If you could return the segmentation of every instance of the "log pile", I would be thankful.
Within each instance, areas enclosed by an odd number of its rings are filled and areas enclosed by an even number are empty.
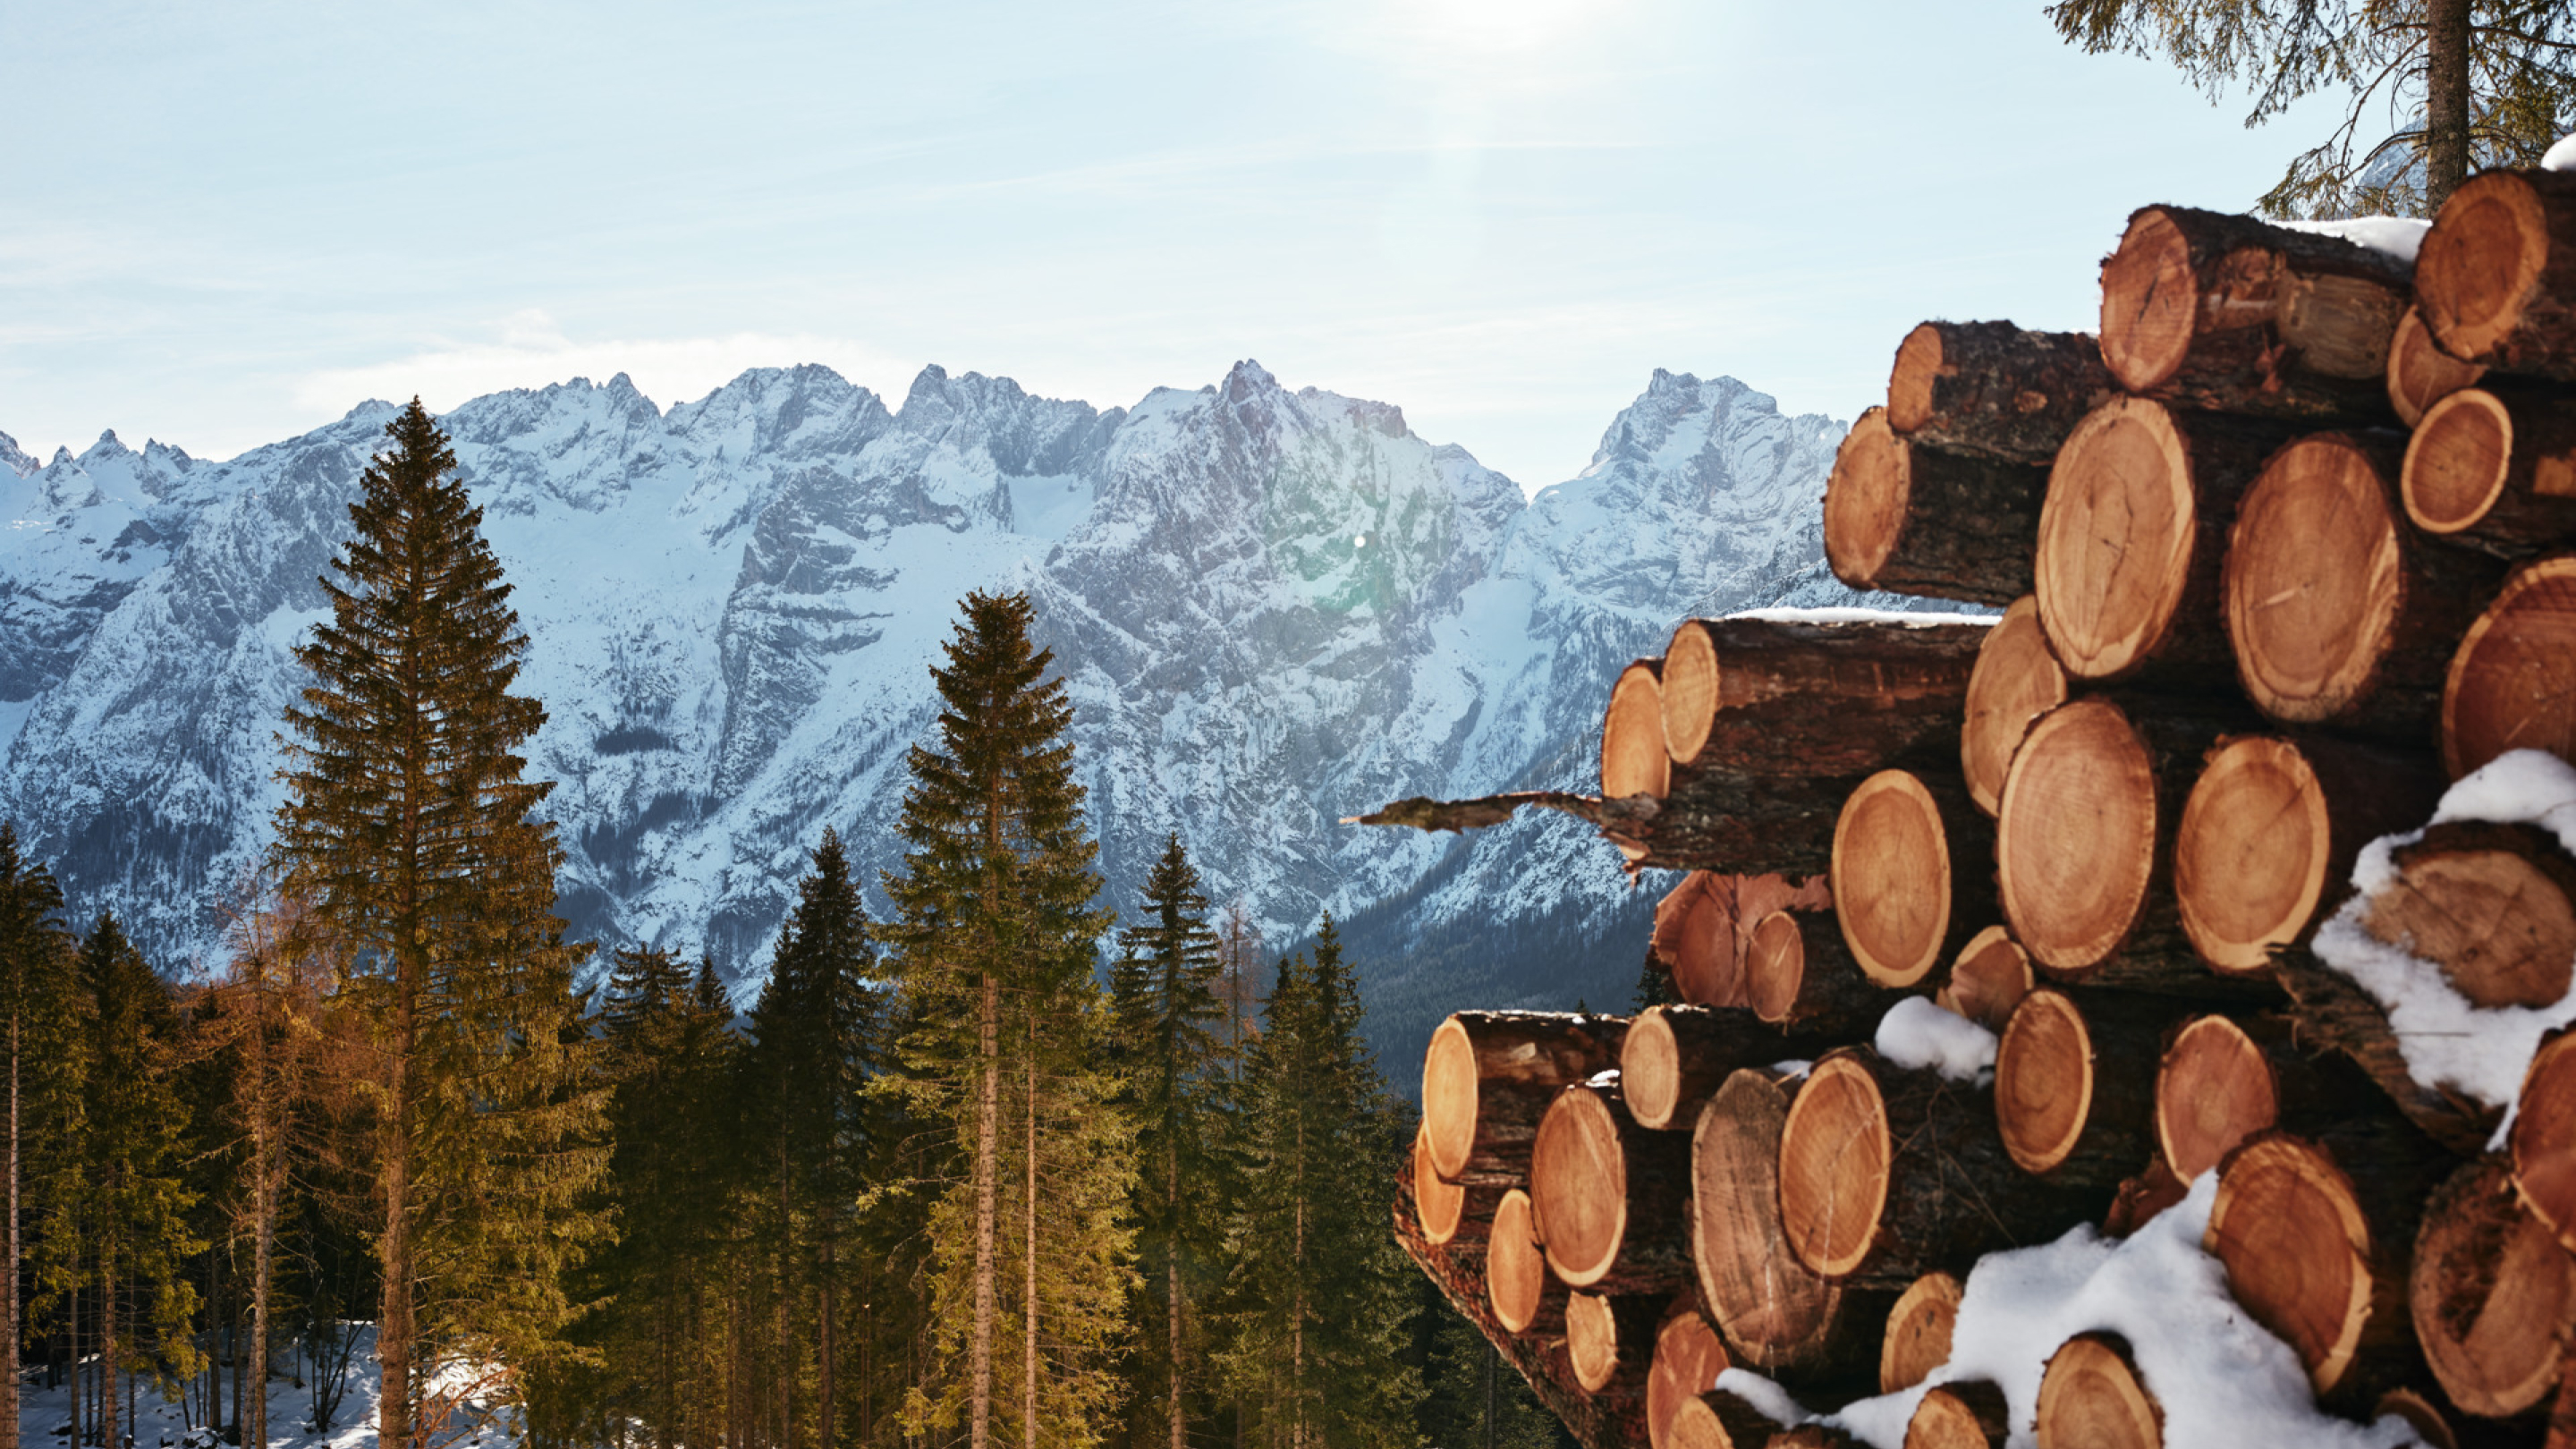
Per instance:
[[[2517,747],[2576,760],[2576,175],[2501,171],[2472,180],[2448,202],[2413,263],[2333,237],[2175,206],[2140,210],[2103,268],[2099,336],[1927,321],[1898,345],[1887,397],[1844,440],[1825,497],[1825,552],[1846,584],[2000,608],[2000,615],[1692,619],[1616,680],[1602,723],[1600,792],[1401,802],[1365,822],[1461,830],[1540,804],[1583,817],[1636,869],[1687,871],[1659,908],[1651,949],[1682,1004],[1621,1018],[1462,1011],[1439,1030],[1425,1065],[1422,1136],[1396,1190],[1396,1236],[1590,1449],[1852,1442],[1714,1383],[1731,1366],[1766,1374],[1813,1409],[1926,1384],[1906,1444],[2162,1445],[2173,1406],[2119,1332],[2075,1332],[2033,1366],[2036,1399],[2010,1405],[1995,1382],[1942,1376],[1966,1281],[1985,1254],[2054,1240],[2082,1223],[2130,1234],[2216,1173],[2205,1238],[2238,1307],[2294,1351],[2324,1412],[2405,1418],[2429,1443],[2576,1443],[2576,1032],[2533,1058],[2509,1135],[2497,1104],[2415,1078],[2384,1007],[2311,951],[2371,840],[2424,827],[2447,784]],[[2556,1008],[2576,966],[2576,859],[2545,829],[2459,820],[2420,829],[2346,917],[2430,963],[2476,1007]],[[1872,1032],[1909,995],[1991,1030],[1992,1070],[1964,1076],[1881,1056]]]

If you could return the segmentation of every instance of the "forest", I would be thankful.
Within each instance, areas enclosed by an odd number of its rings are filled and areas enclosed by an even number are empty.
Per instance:
[[[740,1011],[710,962],[668,943],[597,953],[552,914],[560,851],[519,753],[544,707],[512,690],[526,642],[446,439],[417,400],[389,426],[324,587],[332,614],[297,651],[311,682],[281,723],[286,798],[264,869],[225,899],[226,956],[183,972],[145,958],[109,913],[76,923],[47,867],[0,821],[0,1010],[7,1056],[8,1322],[0,1327],[0,1436],[133,1445],[141,1396],[178,1406],[193,1442],[261,1443],[377,1419],[383,1449],[428,1449],[497,1435],[539,1445],[915,1445],[1540,1446],[1562,1432],[1403,1258],[1388,1232],[1387,1192],[1415,1130],[1364,1045],[1361,988],[1329,917],[1306,950],[1271,959],[1240,908],[1214,912],[1177,835],[1136,901],[1104,902],[1065,729],[1071,712],[1021,595],[969,595],[935,676],[944,712],[912,755],[887,919],[871,920],[833,824],[821,822],[758,999]],[[21,1386],[68,1386],[68,1422],[21,1425]],[[350,1401],[353,1361],[381,1363],[378,1404]]]

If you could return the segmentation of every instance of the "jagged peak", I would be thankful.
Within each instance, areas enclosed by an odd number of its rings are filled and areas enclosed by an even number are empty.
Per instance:
[[[7,466],[15,475],[23,477],[36,471],[43,466],[40,460],[25,452],[14,438],[4,432],[0,432],[0,466]]]
[[[104,460],[125,456],[132,452],[117,436],[113,428],[104,429],[90,449],[81,456],[84,463],[94,459]]]
[[[1256,360],[1247,358],[1236,362],[1223,380],[1221,387],[1222,394],[1228,401],[1241,401],[1257,393],[1280,391],[1276,378]]]

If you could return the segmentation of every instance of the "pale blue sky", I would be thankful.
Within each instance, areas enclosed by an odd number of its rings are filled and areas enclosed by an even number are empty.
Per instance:
[[[2323,103],[2251,132],[2159,62],[2082,55],[2057,41],[2035,0],[1736,4],[1736,0],[1374,0],[652,4],[126,3],[111,0],[0,3],[0,427],[42,455],[112,427],[218,457],[316,425],[366,397],[422,394],[436,407],[496,388],[626,370],[661,403],[698,396],[744,366],[820,360],[897,400],[922,362],[1011,376],[1038,393],[1126,405],[1154,385],[1198,386],[1249,355],[1285,381],[1399,403],[1417,432],[1461,444],[1531,488],[1569,478],[1652,369],[1734,374],[1796,409],[1850,416],[1875,398],[1903,330],[1930,315],[2090,328],[2096,263],[2133,207],[2158,200],[2243,208],[2325,123]]]

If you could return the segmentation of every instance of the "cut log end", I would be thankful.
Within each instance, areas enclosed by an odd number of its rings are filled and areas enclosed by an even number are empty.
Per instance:
[[[1672,762],[1688,764],[1696,761],[1710,738],[1720,698],[1720,662],[1708,629],[1698,620],[1687,620],[1679,626],[1669,642],[1660,679],[1659,698],[1665,747]]]
[[[2041,1449],[2162,1449],[2162,1408],[2139,1378],[2125,1340],[2108,1333],[2084,1333],[2069,1340],[2052,1355],[2044,1370],[2034,1418],[2035,1436]]]
[[[2224,1265],[2231,1293],[2248,1314],[2293,1348],[2320,1396],[2336,1388],[2355,1359],[2371,1309],[2375,1285],[2367,1224],[2348,1177],[2314,1145],[2276,1132],[2245,1143],[2224,1163],[2203,1246]]]
[[[2402,600],[2399,524],[2391,512],[2380,452],[2347,434],[2329,433],[2302,438],[2274,454],[2240,503],[2224,566],[2223,616],[2246,693],[2268,716],[2295,723],[2322,723],[2350,714],[2375,686],[2395,638]]]
[[[1464,1187],[1447,1182],[1440,1177],[1433,1162],[1427,1129],[1418,1131],[1411,1159],[1417,1213],[1425,1240],[1435,1245],[1446,1244],[1456,1236],[1464,1217],[1467,1193]]]
[[[1487,1283],[1490,1304],[1497,1319],[1509,1332],[1527,1332],[1539,1320],[1547,1294],[1549,1268],[1537,1240],[1530,1196],[1517,1188],[1506,1192],[1499,1203],[1487,1248]]]
[[[2164,641],[2189,584],[2199,523],[2190,457],[2168,410],[2152,400],[2126,396],[2089,413],[2059,451],[2040,518],[2033,571],[2038,612],[2056,656],[2070,675],[2087,681],[2116,679],[2139,669]]]
[[[1888,770],[1869,777],[1850,795],[1837,820],[1831,860],[1837,915],[1846,944],[1862,972],[1885,987],[1904,988],[1918,984],[1938,962],[1950,925],[1952,870],[1945,827],[1936,802],[1921,780],[1907,771]]]
[[[1617,1121],[1607,1100],[1592,1090],[1568,1090],[1557,1097],[1542,1120],[1533,1149],[1530,1174],[1532,1203],[1537,1219],[1544,1224],[1547,1265],[1570,1287],[1585,1288],[1600,1282],[1617,1262],[1627,1226],[1627,1174]]]
[[[2200,293],[2187,237],[2162,209],[2150,207],[2134,215],[2115,253],[2103,264],[2100,345],[2106,367],[2131,392],[2146,392],[2169,380],[2184,363],[2192,340]]]
[[[1838,448],[1824,499],[1824,532],[1829,562],[1837,577],[1852,588],[1871,589],[1896,546],[1908,520],[1911,479],[1907,446],[1891,430],[1886,408],[1872,407],[1862,413]]]
[[[1936,997],[1936,1003],[1997,1033],[2002,1031],[2016,1008],[2036,985],[2028,955],[2001,924],[1985,928],[1965,944]]]
[[[1640,661],[1627,667],[1616,681],[1604,719],[1601,747],[1602,792],[1604,799],[1620,799],[1641,794],[1663,799],[1669,792],[1670,756],[1663,737],[1661,690],[1657,663]]]
[[[2576,1033],[2562,1033],[2549,1038],[2534,1056],[2525,1076],[2508,1144],[2514,1181],[2522,1200],[2561,1242],[2576,1252]]]
[[[2411,436],[2401,474],[2401,498],[2410,520],[2430,534],[2449,535],[2468,530],[2487,517],[2507,490],[2514,441],[2512,416],[2503,401],[2488,391],[2471,388],[2451,393],[2430,407]]]
[[[1720,1390],[1702,1394],[1686,1402],[1677,1410],[1669,1429],[1674,1449],[1767,1449],[1782,1426],[1736,1395]]]
[[[2393,1416],[2404,1422],[2421,1440],[2426,1449],[2460,1449],[2457,1436],[2437,1407],[2421,1394],[2409,1389],[2399,1388],[2383,1394],[2374,1408],[2372,1416],[2374,1420]]]
[[[2109,701],[2090,697],[2059,708],[2035,723],[2012,765],[1997,822],[1997,875],[2002,904],[2015,937],[2040,967],[2080,973],[2099,964],[2119,947],[2144,904],[2155,861],[2157,830],[2156,787],[2151,755],[2120,709]]]
[[[1817,1064],[1791,1104],[1780,1138],[1779,1190],[1782,1225],[1790,1247],[1807,1267],[1828,1279],[1850,1274],[1867,1258],[1885,1210],[1893,1153],[1886,1107],[1877,1083],[1865,1066],[1847,1056],[1834,1055]]]
[[[1903,1449],[2003,1449],[2009,1438],[2008,1404],[2000,1388],[1989,1381],[1973,1380],[1939,1385],[1927,1391],[1908,1423]]]
[[[2519,1204],[2506,1166],[2486,1160],[2459,1169],[2428,1202],[2415,1245],[2408,1298],[2416,1335],[2433,1372],[2451,1401],[2466,1412],[2490,1418],[2512,1417],[2541,1403],[2559,1383],[2571,1327],[2576,1329],[2576,1259],[2560,1248],[2551,1230]]]
[[[1675,1121],[1681,1104],[1684,1072],[1680,1046],[1661,1006],[1639,1012],[1623,1040],[1620,1061],[1622,1093],[1633,1117],[1643,1126],[1659,1130],[1681,1125]]]
[[[1465,1028],[1452,1017],[1437,1028],[1427,1049],[1422,1082],[1422,1134],[1435,1175],[1453,1178],[1463,1171],[1472,1151],[1478,1108],[1478,1074],[1473,1043]]]
[[[1961,765],[1972,799],[1988,816],[1996,813],[2010,762],[2032,722],[2068,699],[2068,677],[2050,649],[2038,616],[2036,596],[2025,596],[2010,605],[1982,642],[1969,683],[1961,735]]]
[[[1778,1189],[1782,1131],[1788,1108],[1786,1093],[1769,1072],[1741,1069],[1730,1075],[1705,1107],[1694,1129],[1692,1155],[1692,1252],[1703,1299],[1731,1346],[1754,1368],[1775,1369],[1801,1361],[1827,1333],[1840,1308],[1840,1290],[1810,1272],[1786,1250]]]
[[[1879,1368],[1880,1393],[1893,1393],[1922,1383],[1933,1370],[1948,1362],[1963,1287],[1959,1279],[1948,1273],[1936,1272],[1921,1277],[1902,1294],[1890,1312],[1885,1329]]]
[[[1577,1292],[1569,1295],[1565,1313],[1565,1333],[1568,1357],[1578,1385],[1588,1394],[1597,1394],[1609,1386],[1620,1368],[1620,1346],[1617,1319],[1611,1299],[1605,1295]]]
[[[2237,1024],[2221,1016],[2205,1016],[2186,1025],[2174,1038],[2161,1060],[2156,1089],[2156,1127],[2161,1154],[2176,1176],[2186,1182],[2215,1167],[2243,1141],[2278,1124],[2280,1106],[2277,1086],[2265,1054]]]
[[[1885,415],[1886,424],[1898,433],[1910,433],[1924,426],[1933,417],[1935,386],[1945,369],[1942,327],[1928,322],[1915,326],[1900,343],[1891,371]]]
[[[2416,308],[2410,306],[2402,317],[2391,342],[2386,377],[2390,402],[2402,421],[2410,428],[2418,426],[2427,412],[2442,399],[2478,383],[2487,369],[2477,364],[2462,362],[2441,351]]]
[[[2054,990],[2031,991],[2012,1015],[1996,1051],[1994,1102],[1999,1133],[2014,1162],[2025,1171],[2045,1175],[2065,1162],[2081,1140],[2090,1116],[2095,1088],[2092,1038],[2082,1013],[2071,999]]]
[[[2399,851],[2397,876],[2368,900],[2361,923],[2371,935],[2437,964],[2454,988],[2479,1008],[2549,1007],[2565,998],[2576,975],[2576,899],[2571,899],[2570,877],[2576,875],[2554,840],[2535,829],[2508,827],[2446,827],[2432,832],[2421,846]]]
[[[1719,1336],[1695,1307],[1684,1307],[1667,1318],[1658,1333],[1647,1385],[1647,1422],[1651,1449],[1677,1449],[1671,1433],[1672,1423],[1681,1406],[1713,1388],[1717,1376],[1732,1364]]]
[[[2536,748],[2576,760],[2576,555],[2540,559],[2516,572],[2492,605],[2469,629],[2453,658],[2445,685],[2441,721],[2445,767],[2457,779],[2515,748]]]
[[[2312,768],[2294,743],[2271,736],[2230,740],[2213,754],[2187,799],[2177,829],[2172,880],[2184,929],[2203,960],[2222,972],[2259,972],[2270,965],[2275,951],[2294,942],[2307,927],[2323,897],[2333,841],[2326,799]]]
[[[2546,211],[2528,180],[2511,171],[2495,171],[2470,179],[2448,198],[2419,252],[2416,271],[2418,304],[2425,322],[2444,351],[2460,359],[2483,360],[2518,327],[2548,257],[2549,239]]]

